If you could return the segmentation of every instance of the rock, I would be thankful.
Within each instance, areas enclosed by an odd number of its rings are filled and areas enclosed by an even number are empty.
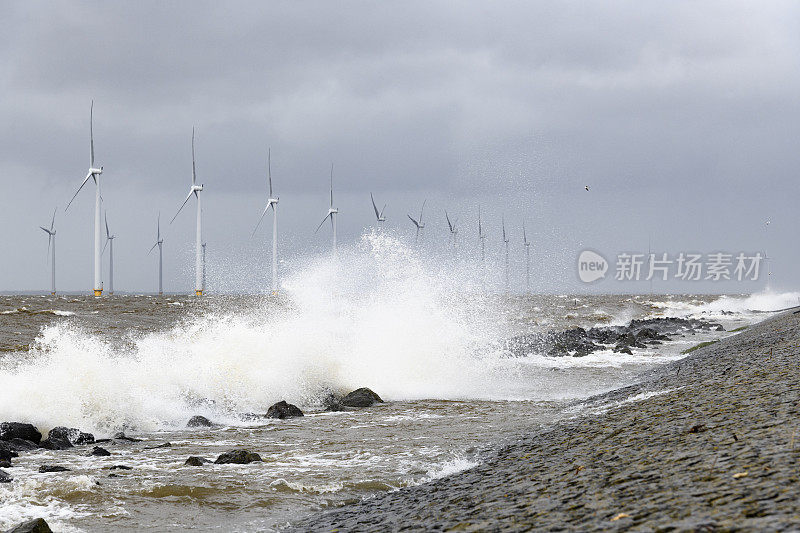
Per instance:
[[[632,351],[631,351],[630,347],[627,346],[622,344],[618,344],[613,348],[613,352],[616,353],[622,353],[630,355],[632,355]]]
[[[99,446],[95,446],[89,455],[94,456],[110,456],[111,454],[109,451]]]
[[[120,464],[118,465],[113,465],[108,469],[113,470],[132,470],[132,467],[125,465]]]
[[[7,440],[8,447],[12,450],[17,452],[22,451],[30,451],[38,449],[40,447],[32,441],[19,438],[14,438],[8,441]]]
[[[336,412],[345,411],[346,409],[341,403],[342,395],[330,392],[322,399],[322,404],[326,411],[331,412]]]
[[[164,443],[159,445],[147,447],[143,448],[148,450],[153,449],[167,448],[171,447],[171,443],[170,442],[166,442]]]
[[[40,473],[61,472],[70,471],[71,469],[62,466],[56,465],[42,465],[38,468]]]
[[[12,466],[10,459],[0,459],[0,468],[8,468]]]
[[[199,415],[195,415],[187,422],[187,427],[210,427],[214,424],[207,418],[203,416]]]
[[[4,422],[0,424],[0,440],[9,441],[16,438],[30,441],[36,444],[40,443],[42,435],[33,425],[25,423],[13,422]]]
[[[50,430],[48,434],[48,439],[51,440],[55,438],[67,440],[69,442],[73,445],[93,444],[95,441],[94,435],[90,433],[85,433],[75,428],[68,428],[61,425]]]
[[[10,447],[8,443],[4,441],[0,441],[0,460],[9,460],[19,456],[17,452]]]
[[[63,450],[68,449],[73,447],[72,443],[68,440],[64,438],[52,437],[47,438],[49,439],[42,440],[39,447],[52,450]]]
[[[348,407],[368,407],[373,405],[376,403],[384,403],[382,399],[372,390],[364,387],[351,392],[344,397],[341,402],[342,405]]]
[[[198,456],[191,456],[185,461],[184,465],[191,466],[202,466],[206,463],[210,463],[211,461],[202,457]]]
[[[9,474],[6,472],[2,470],[0,470],[0,483],[8,483],[12,481],[13,477]]]
[[[222,453],[215,461],[216,464],[247,464],[253,462],[262,461],[261,457],[257,454],[243,449],[239,449]]]
[[[46,521],[41,518],[36,518],[38,519],[31,520],[21,524],[7,531],[6,533],[53,533]]]
[[[126,436],[124,432],[119,432],[114,435],[113,439],[115,440],[119,440],[129,442],[142,442],[142,439],[139,439]]]
[[[302,411],[296,406],[292,404],[289,404],[285,401],[281,401],[269,407],[266,416],[267,418],[284,419],[304,416]]]

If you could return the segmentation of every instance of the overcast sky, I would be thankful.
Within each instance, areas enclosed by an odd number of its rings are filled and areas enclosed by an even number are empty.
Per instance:
[[[211,289],[243,290],[265,279],[261,263],[268,261],[269,224],[253,239],[249,238],[266,198],[266,150],[271,146],[274,182],[281,199],[281,249],[287,257],[328,250],[329,232],[312,233],[327,210],[328,171],[333,161],[342,245],[352,244],[372,221],[369,191],[387,208],[388,228],[412,239],[411,213],[427,198],[429,253],[448,244],[444,208],[460,219],[463,253],[477,246],[476,211],[479,203],[487,219],[487,249],[493,261],[501,261],[500,216],[509,224],[514,285],[522,283],[521,223],[525,219],[533,245],[535,286],[541,290],[586,290],[576,279],[576,254],[587,246],[612,259],[620,251],[663,252],[765,251],[773,258],[774,286],[793,290],[800,282],[797,202],[800,197],[800,5],[793,2],[650,2],[637,0],[628,2],[59,2],[4,2],[0,19],[0,219],[3,223],[0,290],[48,289],[47,237],[40,229],[57,205],[58,288],[89,291],[92,283],[93,193],[88,186],[65,215],[64,208],[88,169],[88,107],[94,98],[96,163],[103,165],[103,198],[115,240],[117,291],[153,291],[156,286],[156,258],[146,255],[155,238],[157,212],[167,223],[187,193],[191,174],[191,129],[197,127],[197,172],[203,191]],[[186,211],[165,232],[165,283],[168,290],[189,291],[193,282],[193,210]],[[675,291],[751,291],[764,284],[680,283],[660,286]],[[591,290],[641,291],[645,284],[594,284]]]

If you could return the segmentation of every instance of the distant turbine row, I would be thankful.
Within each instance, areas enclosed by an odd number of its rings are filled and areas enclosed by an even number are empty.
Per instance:
[[[68,203],[65,212],[91,178],[95,185],[94,268],[93,294],[101,297],[104,290],[102,276],[102,256],[109,248],[109,294],[114,294],[113,275],[113,246],[116,235],[112,235],[109,228],[107,214],[104,216],[106,240],[101,250],[102,235],[101,216],[102,195],[100,179],[104,168],[95,164],[95,156],[93,134],[93,100],[90,109],[90,145],[89,170],[79,187]],[[195,281],[195,295],[200,296],[204,294],[206,281],[205,256],[206,244],[202,240],[202,202],[200,194],[205,186],[197,183],[195,148],[195,128],[192,132],[192,172],[189,192],[170,222],[171,225],[189,201],[194,196],[196,200]],[[272,255],[272,294],[277,294],[278,288],[277,207],[280,199],[274,194],[271,173],[271,150],[268,150],[267,173],[269,194],[263,211],[253,231],[254,236],[268,210],[273,210]],[[315,233],[330,219],[332,232],[332,254],[337,255],[337,216],[339,212],[334,205],[332,163],[330,173],[330,202],[328,212],[317,227]],[[48,254],[51,264],[51,293],[55,295],[55,214],[55,210],[49,228],[39,227],[48,234]],[[158,271],[158,292],[163,295],[163,238],[160,234],[160,213],[157,220],[157,237],[149,253],[158,247],[159,260]],[[480,206],[478,212],[478,236],[480,241],[482,278],[485,278],[485,236],[482,223]],[[415,243],[419,242],[421,232],[425,228],[424,215],[426,200],[424,200],[418,218],[407,215],[415,228]],[[503,218],[502,233],[505,246],[504,285],[507,292],[509,288],[509,243]],[[526,250],[526,288],[530,289],[530,246],[523,221],[523,239]],[[445,209],[445,216],[453,246],[457,246],[458,218],[452,220]],[[372,193],[369,193],[377,222],[380,227],[386,220],[385,212],[386,204],[379,211]]]

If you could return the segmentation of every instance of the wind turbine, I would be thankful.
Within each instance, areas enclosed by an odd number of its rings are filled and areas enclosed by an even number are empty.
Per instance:
[[[483,231],[482,226],[481,213],[481,209],[479,205],[478,218],[478,235],[480,243],[481,253],[481,277],[483,289],[485,290],[485,240],[486,236]]]
[[[73,196],[67,206],[66,211],[84,186],[91,177],[94,181],[96,190],[95,193],[95,220],[94,243],[94,296],[101,296],[103,288],[102,286],[101,263],[101,216],[100,211],[101,201],[100,176],[103,171],[103,167],[96,168],[94,161],[95,157],[94,153],[93,136],[93,100],[90,109],[90,163],[88,173],[79,188]]]
[[[204,290],[202,268],[202,207],[199,192],[203,191],[203,185],[197,185],[196,180],[194,139],[195,139],[195,131],[193,127],[192,136],[192,183],[188,195],[170,223],[171,225],[193,194],[197,200],[196,229],[196,240],[195,293],[196,296],[201,296]]]
[[[315,231],[315,235],[330,216],[332,228],[332,246],[333,254],[337,255],[337,244],[336,221],[335,215],[338,214],[338,209],[334,208],[333,203],[333,188],[332,184],[333,174],[333,164],[331,165],[330,184],[330,206],[327,215],[323,219]]]
[[[448,214],[445,209],[445,213],[448,225],[449,230],[452,237],[454,249],[456,246],[456,238],[458,230],[457,229],[456,224],[458,220],[451,222]]]
[[[252,235],[254,235],[264,217],[269,209],[273,208],[273,230],[272,253],[272,294],[276,295],[278,291],[277,264],[277,206],[279,199],[274,197],[271,176],[271,149],[268,149],[268,172],[269,194],[267,203]]]
[[[56,231],[54,227],[54,222],[56,211],[55,209],[53,215],[51,222],[50,228],[39,227],[48,234],[48,255],[50,256],[51,268],[51,295],[56,295],[55,280],[55,243]]]
[[[371,199],[378,225],[381,226],[383,222],[385,222],[386,218],[384,214],[386,203],[380,211],[379,211],[377,207],[372,193],[370,193]]]
[[[114,295],[113,274],[113,241],[116,237],[116,235],[111,235],[109,229],[107,218],[107,212],[105,218],[106,239],[106,243],[104,246],[103,253],[106,247],[106,246],[110,246],[109,251],[110,252],[109,259],[109,295]]]
[[[162,251],[163,240],[160,235],[160,212],[157,221],[157,239],[155,243],[151,248],[148,254],[152,252],[157,246],[159,250],[158,286],[159,287],[158,294],[163,296],[163,249]]]
[[[506,233],[504,222],[504,216],[502,222],[502,234],[505,245],[505,290],[507,294],[509,291],[509,240]]]
[[[527,239],[525,222],[523,219],[523,243],[525,247],[526,253],[526,288],[528,293],[530,293],[530,243]]]
[[[424,208],[426,201],[424,199],[422,206],[419,218],[418,220],[414,219],[409,213],[408,217],[416,227],[415,243],[417,243],[419,239],[420,232],[425,226],[423,219]]]

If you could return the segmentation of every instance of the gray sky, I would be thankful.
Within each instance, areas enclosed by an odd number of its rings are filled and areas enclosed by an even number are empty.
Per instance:
[[[265,200],[266,147],[271,145],[276,189],[281,197],[281,247],[287,256],[326,251],[329,235],[312,232],[326,211],[328,168],[333,160],[342,243],[353,242],[371,221],[370,191],[388,205],[389,227],[410,238],[412,227],[406,216],[428,198],[430,253],[446,246],[445,207],[461,220],[464,251],[476,245],[476,207],[480,202],[487,217],[488,251],[499,262],[501,213],[510,225],[515,285],[522,282],[521,220],[526,219],[534,246],[535,287],[547,291],[587,290],[576,281],[575,257],[586,246],[612,257],[619,251],[669,251],[767,251],[773,259],[774,285],[790,290],[799,283],[797,238],[800,148],[800,6],[791,2],[635,2],[252,2],[4,3],[0,20],[0,168],[3,265],[0,290],[47,289],[46,236],[39,229],[58,205],[58,286],[66,291],[91,289],[93,194],[84,190],[65,216],[63,209],[85,174],[88,161],[88,109],[94,97],[96,161],[104,166],[103,194],[115,240],[116,290],[141,291],[155,289],[155,257],[145,255],[154,241],[156,212],[169,221],[185,195],[190,181],[192,125],[197,127],[197,169],[204,191],[210,286],[234,290],[258,284],[270,225],[254,240],[249,237]],[[168,290],[187,291],[192,287],[193,212],[186,212],[168,229],[165,239],[166,286]],[[680,283],[660,287],[684,292],[755,290],[760,284]],[[590,290],[641,291],[648,285],[601,282]]]

